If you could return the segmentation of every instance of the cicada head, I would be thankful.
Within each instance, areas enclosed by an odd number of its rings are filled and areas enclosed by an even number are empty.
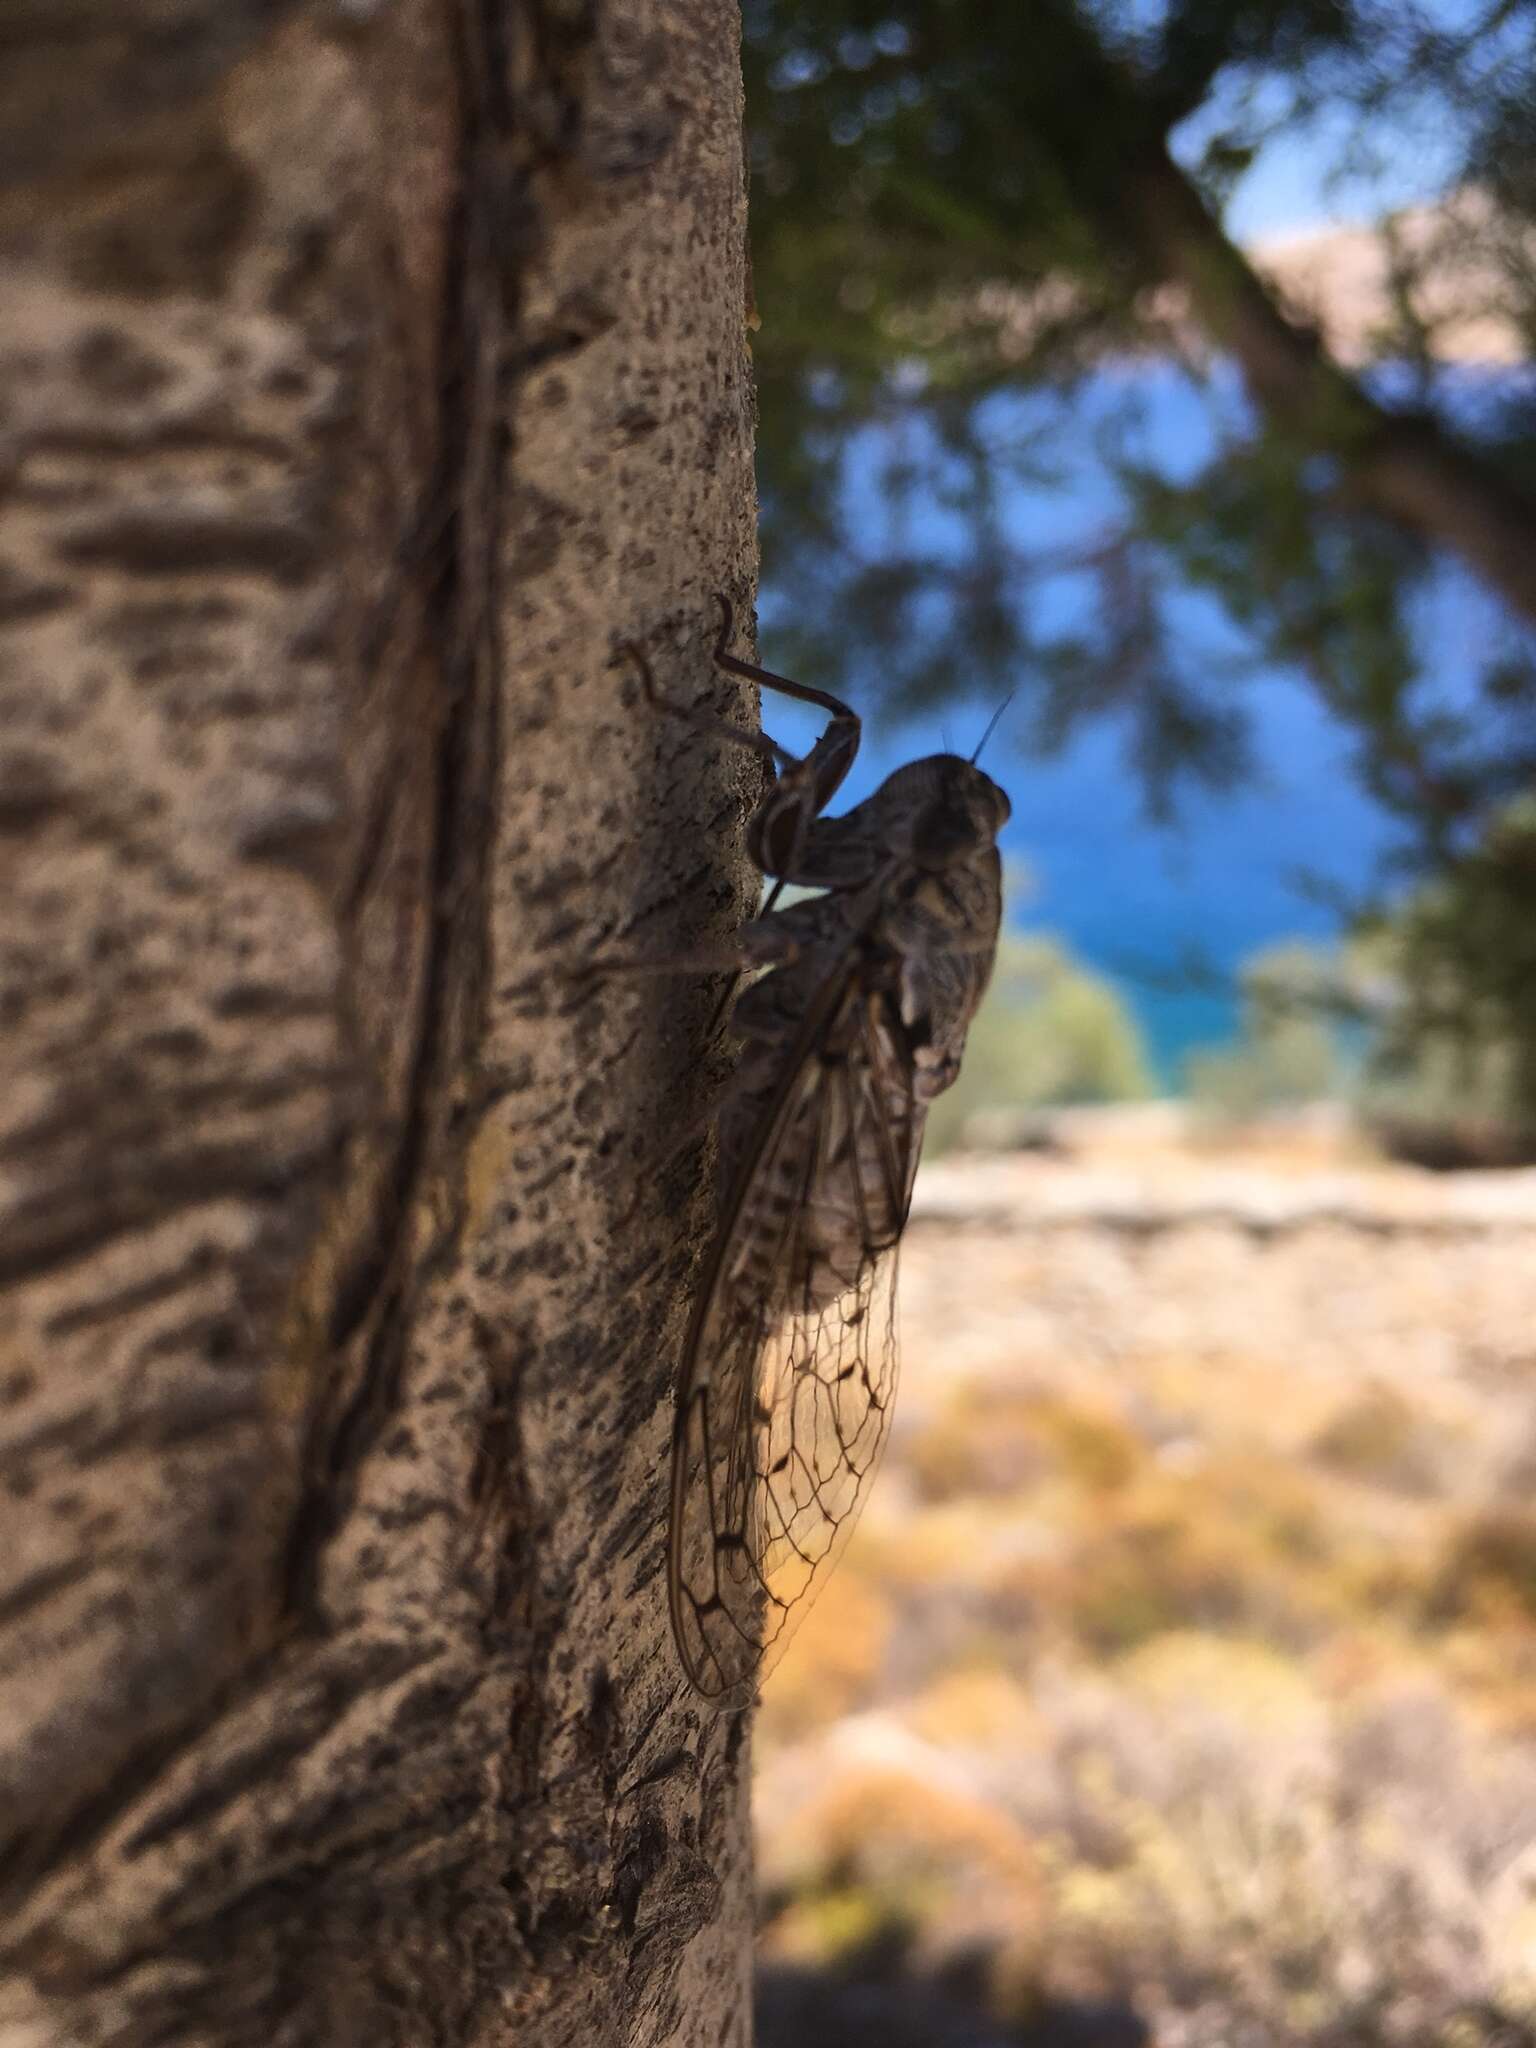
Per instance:
[[[935,873],[971,863],[977,855],[993,847],[1012,810],[1006,793],[980,768],[959,756],[935,755],[898,769],[878,793],[890,816],[891,850],[904,855],[920,871]]]

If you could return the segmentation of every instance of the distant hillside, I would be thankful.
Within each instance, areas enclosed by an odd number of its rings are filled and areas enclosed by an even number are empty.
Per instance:
[[[1405,276],[1431,259],[1432,287],[1416,286],[1407,293],[1415,314],[1430,329],[1434,358],[1445,363],[1511,365],[1529,358],[1506,268],[1489,257],[1488,203],[1477,191],[1466,191],[1437,207],[1404,210],[1383,227],[1369,226],[1322,228],[1262,239],[1247,250],[1256,267],[1280,289],[1294,315],[1318,325],[1336,357],[1354,364],[1377,352],[1377,338],[1398,326],[1396,271]],[[1527,235],[1524,249],[1509,251],[1510,265],[1536,266],[1536,236]]]

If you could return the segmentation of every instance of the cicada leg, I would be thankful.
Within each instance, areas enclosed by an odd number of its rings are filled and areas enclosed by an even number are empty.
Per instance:
[[[729,721],[668,696],[658,690],[648,658],[636,642],[625,640],[619,648],[636,666],[647,701],[651,706],[707,734],[757,753],[771,765],[792,768],[799,765],[799,758],[764,734],[736,726]]]
[[[810,826],[830,802],[846,776],[861,742],[861,721],[849,706],[829,693],[771,672],[727,651],[735,617],[728,599],[719,593],[720,625],[712,655],[716,667],[828,712],[831,722],[805,756],[797,756],[763,732],[753,732],[663,694],[657,687],[647,656],[633,640],[621,643],[621,651],[635,664],[649,705],[708,734],[758,754],[777,774],[747,824],[748,850],[765,875],[779,881],[796,881]]]
[[[798,881],[810,825],[825,811],[848,773],[859,748],[862,728],[858,715],[844,702],[829,693],[772,672],[726,651],[733,628],[733,611],[726,596],[718,594],[721,622],[712,656],[718,668],[830,713],[830,723],[804,758],[789,757],[773,788],[766,792],[747,827],[748,850],[762,871],[780,883]],[[768,907],[777,900],[777,888]]]

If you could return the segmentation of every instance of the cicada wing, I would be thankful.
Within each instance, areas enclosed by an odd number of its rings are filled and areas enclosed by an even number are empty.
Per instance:
[[[852,984],[837,1003],[818,1005],[821,1025],[806,1034],[732,1195],[686,1346],[674,1445],[668,1586],[679,1653],[695,1689],[722,1705],[744,1705],[782,1648],[849,1537],[888,1434],[898,1371],[895,1301],[896,1247],[910,1196],[922,1124],[898,1022]]]
[[[770,1419],[757,1431],[753,1497],[754,1553],[763,1589],[758,1678],[774,1666],[850,1538],[887,1439],[897,1386],[899,1356],[895,1316],[897,1249],[867,1259],[854,1290],[816,1318],[792,1317],[783,1325],[764,1362],[764,1377],[773,1374],[773,1391],[765,1406]]]
[[[761,1590],[752,1562],[749,1464],[737,1452],[751,1428],[761,1339],[740,1323],[727,1340],[712,1333],[708,1372],[690,1368],[680,1389],[673,1448],[668,1584],[674,1638],[686,1673],[699,1694],[722,1705],[746,1704],[750,1699],[762,1629]]]

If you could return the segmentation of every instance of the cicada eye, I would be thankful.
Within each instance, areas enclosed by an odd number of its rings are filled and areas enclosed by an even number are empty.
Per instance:
[[[974,848],[978,839],[976,824],[968,809],[960,804],[940,801],[929,806],[919,813],[914,822],[912,839],[912,857],[921,868],[937,870],[950,866]]]

